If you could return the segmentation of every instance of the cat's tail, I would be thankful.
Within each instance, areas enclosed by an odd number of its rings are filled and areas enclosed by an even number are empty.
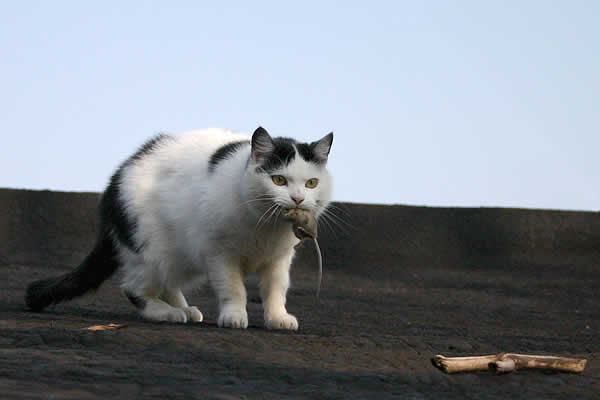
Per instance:
[[[119,266],[116,247],[109,235],[104,233],[100,235],[95,247],[79,266],[72,271],[59,276],[31,282],[27,288],[25,299],[27,307],[34,311],[40,311],[50,305],[75,298],[83,295],[89,291],[97,288],[116,271]]]

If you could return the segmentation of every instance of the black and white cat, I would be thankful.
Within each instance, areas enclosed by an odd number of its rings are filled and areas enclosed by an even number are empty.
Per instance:
[[[47,306],[82,295],[98,286],[120,268],[123,272],[122,289],[146,319],[175,322],[202,321],[203,317],[197,307],[189,306],[181,289],[206,277],[213,287],[219,302],[218,326],[245,329],[248,323],[244,274],[257,273],[264,311],[265,327],[273,329],[298,329],[297,319],[286,311],[286,295],[289,285],[289,272],[297,239],[292,232],[291,223],[279,217],[283,210],[294,208],[309,209],[318,219],[331,201],[332,181],[326,166],[333,139],[332,133],[313,143],[300,143],[288,138],[273,138],[260,126],[251,136],[219,129],[190,132],[179,136],[160,135],[149,141],[121,165],[112,178],[100,201],[101,228],[95,248],[76,269],[63,275],[34,282],[27,288],[26,303],[33,310],[41,310]]]

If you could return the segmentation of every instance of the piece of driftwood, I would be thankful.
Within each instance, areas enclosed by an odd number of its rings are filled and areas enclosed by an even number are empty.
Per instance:
[[[318,282],[316,296],[317,300],[319,298],[321,282],[322,282],[322,256],[317,239],[317,222],[315,216],[310,212],[306,210],[295,208],[285,210],[282,214],[284,218],[292,222],[292,228],[296,237],[302,241],[306,239],[312,239],[317,252],[318,264]]]
[[[432,360],[434,364],[443,371],[447,373],[467,372],[493,370],[499,373],[505,373],[520,369],[536,369],[551,370],[563,372],[579,373],[584,370],[587,360],[578,358],[571,358],[554,356],[530,355],[511,353],[501,353],[494,355],[475,356],[463,357],[446,357],[442,355],[436,355]]]

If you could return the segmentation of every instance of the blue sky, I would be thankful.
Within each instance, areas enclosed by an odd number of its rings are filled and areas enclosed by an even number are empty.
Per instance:
[[[252,131],[260,124],[276,136],[291,136],[310,142],[334,130],[336,134],[329,164],[335,179],[334,199],[342,201],[441,206],[488,206],[600,210],[600,174],[598,158],[600,147],[600,1],[530,1],[230,2],[225,5],[194,1],[156,2],[3,2],[0,18],[0,114],[3,143],[0,161],[0,187],[9,187],[79,191],[101,191],[115,167],[152,134],[213,127]]]

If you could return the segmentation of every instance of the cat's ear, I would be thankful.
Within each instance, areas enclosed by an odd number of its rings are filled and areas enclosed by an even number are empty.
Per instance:
[[[328,158],[333,141],[333,131],[321,139],[315,142],[311,143],[311,146],[316,157],[322,162],[327,162]]]
[[[254,132],[252,138],[252,142],[251,155],[253,162],[259,163],[266,157],[272,153],[275,147],[273,140],[267,131],[263,127],[258,127]]]

